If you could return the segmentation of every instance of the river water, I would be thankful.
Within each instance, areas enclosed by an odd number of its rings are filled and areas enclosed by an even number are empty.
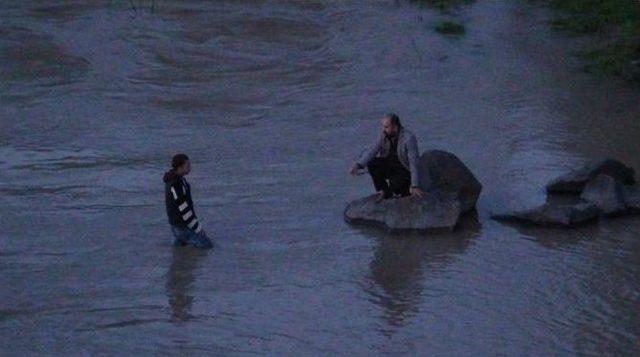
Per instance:
[[[330,355],[638,355],[640,344],[640,218],[619,218],[575,230],[525,229],[490,221],[491,213],[543,203],[543,183],[590,158],[612,156],[640,169],[640,92],[622,83],[583,74],[574,52],[585,40],[564,37],[548,30],[551,14],[527,1],[479,1],[458,11],[455,19],[466,24],[467,34],[457,39],[437,35],[431,28],[447,15],[400,1],[155,1],[122,1],[84,2],[4,1],[0,7],[0,350],[3,355],[50,354],[142,354],[230,355],[243,354]],[[472,169],[484,186],[476,217],[469,217],[455,233],[442,235],[394,235],[344,224],[341,213],[347,202],[373,191],[367,177],[349,178],[346,172],[357,154],[375,138],[381,114],[395,111],[418,137],[422,149],[437,148],[454,152]],[[211,251],[173,249],[164,211],[162,175],[173,152],[188,152],[193,162],[192,184],[197,211],[217,247]]]

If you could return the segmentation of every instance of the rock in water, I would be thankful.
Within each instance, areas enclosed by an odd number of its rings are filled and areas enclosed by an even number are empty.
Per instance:
[[[591,163],[575,171],[573,171],[554,180],[547,185],[547,193],[580,193],[584,188],[587,182],[592,179],[601,174],[608,175],[623,184],[630,185],[635,183],[634,169],[625,165],[617,160],[608,159],[603,160]]]
[[[460,201],[462,212],[466,212],[474,209],[482,189],[482,185],[460,159],[451,153],[439,150],[431,150],[423,153],[420,157],[418,162],[418,166],[420,174],[420,185],[423,190],[430,192],[439,192],[437,193],[449,192],[454,193],[456,198]]]
[[[580,225],[596,219],[601,212],[595,204],[583,202],[575,205],[561,205],[550,203],[546,203],[543,205],[533,209],[502,215],[495,215],[491,218],[500,221],[508,221],[532,224],[546,226],[561,226],[570,227]]]
[[[640,213],[640,187],[636,185],[631,186],[623,186],[623,190],[622,188],[625,203],[628,210],[632,213]]]
[[[627,209],[621,185],[613,177],[602,174],[587,182],[581,195],[582,200],[595,204],[601,212],[603,214],[607,216],[615,215],[624,213]]]
[[[539,225],[551,225],[574,226],[587,222],[600,216],[607,216],[620,215],[628,213],[640,213],[640,186],[635,184],[634,169],[616,160],[608,159],[589,164],[568,174],[564,175],[547,185],[547,203],[539,207],[529,210],[492,216],[493,219],[504,221],[515,221]],[[556,202],[559,197],[575,200],[570,204]],[[560,192],[564,195],[553,195]]]
[[[453,154],[437,150],[424,152],[420,157],[418,164],[421,179],[420,186],[428,194],[421,198],[411,197],[383,200],[379,200],[377,194],[351,202],[344,211],[345,221],[352,223],[371,223],[383,225],[392,230],[416,230],[420,231],[453,230],[457,224],[462,213],[474,209],[482,187],[475,177],[463,163]]]
[[[394,199],[380,200],[378,195],[374,195],[353,201],[346,208],[344,212],[345,220],[350,223],[362,223],[381,224],[392,230],[409,230],[428,231],[453,230],[457,224],[461,213],[461,206],[454,194],[438,194],[432,193],[422,198],[408,197]]]

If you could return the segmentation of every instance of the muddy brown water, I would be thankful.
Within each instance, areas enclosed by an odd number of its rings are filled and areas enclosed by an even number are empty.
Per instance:
[[[108,1],[86,6],[74,1],[4,1],[0,7],[0,349],[3,355],[52,354],[108,354],[469,355],[635,355],[640,351],[640,218],[620,218],[574,230],[526,229],[490,221],[489,214],[543,203],[543,183],[590,158],[612,156],[640,169],[640,92],[623,83],[583,74],[574,52],[586,39],[571,39],[549,31],[550,14],[526,1],[480,1],[457,12],[456,20],[465,23],[468,33],[459,39],[438,35],[431,29],[443,14],[392,1],[156,1],[153,13],[148,2]],[[452,234],[433,236],[400,236],[344,224],[341,213],[347,202],[372,192],[367,177],[349,178],[346,173],[354,157],[375,137],[379,115],[394,110],[417,135],[422,149],[445,149],[458,155],[485,185],[476,217]],[[164,213],[161,176],[175,150],[190,153],[194,168],[191,178],[198,213],[218,247],[206,252],[173,249]]]

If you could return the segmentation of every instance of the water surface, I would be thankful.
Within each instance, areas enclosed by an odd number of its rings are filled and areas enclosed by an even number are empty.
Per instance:
[[[443,15],[402,2],[384,1],[157,1],[152,13],[149,2],[112,1],[83,6],[74,1],[9,1],[0,5],[0,344],[3,355],[52,354],[301,354],[374,355],[404,353],[419,355],[603,355],[640,353],[640,219],[622,218],[575,230],[525,229],[489,221],[490,213],[542,203],[544,182],[591,158],[613,156],[640,169],[640,92],[619,82],[586,76],[573,53],[582,42],[549,32],[550,14],[526,1],[480,1],[457,12],[456,18],[467,26],[467,34],[457,40],[436,34],[431,28]],[[485,184],[476,217],[470,217],[455,233],[438,236],[401,236],[345,225],[341,214],[347,202],[372,192],[367,177],[349,178],[346,171],[357,154],[375,137],[380,115],[394,110],[418,137],[422,149],[437,148],[455,152]],[[193,162],[192,182],[197,211],[218,247],[212,251],[173,250],[164,212],[162,174],[176,151],[188,152]]]

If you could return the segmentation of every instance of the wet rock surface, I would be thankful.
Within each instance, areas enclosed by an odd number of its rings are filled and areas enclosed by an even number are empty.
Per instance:
[[[602,174],[610,176],[622,184],[629,185],[635,184],[635,173],[634,169],[624,164],[617,160],[611,159],[603,159],[605,160],[596,161],[589,163],[582,167],[559,177],[551,182],[546,187],[548,193],[575,193],[579,194],[584,188],[587,182]]]
[[[374,195],[353,201],[346,208],[344,214],[345,220],[350,223],[366,223],[383,226],[391,230],[450,231],[454,229],[458,222],[461,212],[461,205],[454,195],[438,195],[432,194],[421,198],[409,197],[381,200],[378,195]]]
[[[431,150],[423,153],[419,159],[418,167],[421,173],[420,178],[421,180],[420,185],[425,191],[440,192],[453,192],[461,204],[462,212],[466,212],[474,209],[482,189],[482,185],[460,159],[453,154],[442,150]]]
[[[636,185],[632,186],[623,186],[622,189],[623,195],[627,210],[629,213],[633,213],[635,214],[640,213],[640,186]]]
[[[546,186],[548,194],[547,203],[535,208],[525,210],[493,215],[492,218],[499,221],[506,221],[537,225],[554,225],[572,227],[593,221],[601,217],[609,217],[635,213],[640,213],[640,187],[636,183],[634,175],[634,169],[616,160],[607,159],[588,164],[554,180]],[[566,197],[575,198],[573,203],[568,203],[564,200],[557,200],[556,197]]]
[[[601,174],[586,184],[584,189],[580,196],[584,201],[592,203],[600,210],[603,215],[611,215],[622,214],[626,209],[625,197],[623,196],[622,185],[611,176]]]
[[[529,210],[519,211],[503,215],[495,215],[491,217],[495,220],[545,226],[563,226],[568,227],[580,225],[594,220],[598,218],[600,211],[595,204],[583,202],[575,205],[561,204],[556,204],[548,202],[540,206]]]

